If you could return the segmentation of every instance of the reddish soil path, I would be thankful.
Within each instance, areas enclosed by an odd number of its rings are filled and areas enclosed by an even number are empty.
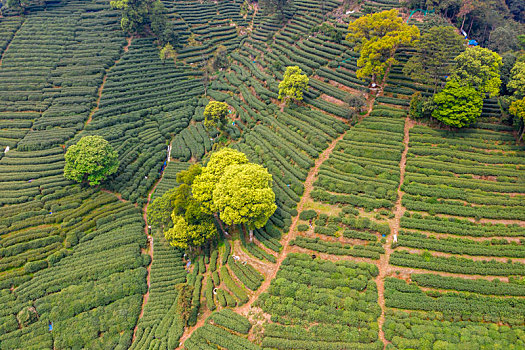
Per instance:
[[[147,200],[146,204],[143,209],[143,218],[145,223],[144,230],[148,240],[148,249],[143,251],[144,254],[147,251],[151,259],[150,263],[147,268],[147,291],[144,295],[140,313],[135,327],[133,332],[132,343],[135,341],[136,336],[136,332],[138,328],[139,321],[143,315],[145,306],[149,300],[150,286],[150,274],[154,256],[154,244],[153,237],[149,233],[149,229],[147,219],[147,209],[150,203],[153,194],[157,186],[162,179],[164,172],[154,185],[148,194]]]
[[[101,98],[102,94],[107,78],[108,73],[120,60],[120,58],[114,62],[113,66],[112,66],[108,69],[106,71],[104,75],[102,83],[99,88],[97,92],[97,96],[96,105],[90,113],[88,118],[85,124],[85,126],[89,124],[91,121],[94,114],[98,111]],[[126,38],[127,43],[124,47],[123,49],[124,53],[128,52],[130,44],[131,46],[132,37],[127,37],[129,38]]]
[[[385,254],[381,255],[379,266],[379,273],[376,278],[376,282],[378,293],[378,303],[381,308],[381,315],[378,320],[379,332],[379,337],[384,344],[385,348],[388,342],[384,336],[383,327],[385,319],[384,279],[388,276],[390,269],[389,261],[392,250],[391,245],[393,240],[393,236],[398,234],[400,223],[400,218],[404,215],[405,209],[401,204],[404,193],[401,189],[401,187],[404,181],[409,139],[409,130],[416,124],[407,116],[405,120],[403,145],[404,143],[404,148],[399,166],[400,170],[400,182],[397,190],[398,196],[394,210],[395,217],[390,221],[391,230],[391,234],[387,237],[386,242],[383,246],[385,250]]]
[[[247,314],[253,303],[260,295],[267,290],[271,282],[275,277],[282,262],[285,258],[290,249],[289,244],[292,238],[294,238],[296,234],[296,227],[299,220],[299,214],[293,220],[290,229],[283,242],[281,242],[283,248],[279,254],[276,263],[273,268],[273,272],[265,279],[261,286],[246,304],[235,310],[242,314]],[[344,137],[345,133],[343,133],[331,142],[331,144],[324,150],[316,161],[314,167],[309,172],[304,184],[305,186],[305,190],[297,207],[298,214],[302,211],[306,202],[310,199],[310,194],[313,188],[313,184],[317,178],[318,171],[323,162],[327,160],[338,142]]]

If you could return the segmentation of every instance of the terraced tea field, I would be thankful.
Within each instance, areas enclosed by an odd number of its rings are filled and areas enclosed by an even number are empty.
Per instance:
[[[397,0],[368,0],[350,7],[337,0],[296,0],[283,16],[264,13],[256,2],[168,0],[162,2],[181,43],[173,59],[161,60],[156,40],[149,35],[125,35],[120,28],[120,14],[105,0],[63,0],[30,5],[24,16],[0,15],[0,313],[0,349],[484,349],[525,349],[525,146],[516,140],[516,130],[503,121],[498,98],[485,98],[481,117],[475,125],[458,131],[408,117],[410,100],[415,91],[430,97],[433,87],[415,82],[402,71],[415,50],[401,46],[377,90],[357,76],[359,54],[345,37],[349,22],[366,14],[403,7]],[[212,243],[190,252],[171,246],[160,229],[146,220],[152,202],[179,185],[177,174],[197,163],[204,164],[221,145],[221,131],[205,127],[204,109],[211,100],[228,103],[228,146],[244,153],[250,161],[264,166],[271,175],[277,208],[264,227],[256,229],[251,242],[235,224],[220,232]],[[66,149],[88,135],[103,136],[118,154],[119,169],[99,186],[78,185],[63,176]],[[283,103],[277,96],[286,66],[299,66],[310,79],[302,103]],[[230,64],[207,77],[201,66],[212,60],[219,46],[225,47]],[[367,100],[361,112],[353,113],[346,101],[362,93]],[[322,23],[329,24],[337,36],[321,30]],[[409,19],[424,31],[423,21]]]

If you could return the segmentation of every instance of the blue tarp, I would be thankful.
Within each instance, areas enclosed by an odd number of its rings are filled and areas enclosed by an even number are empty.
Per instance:
[[[473,40],[469,40],[468,45],[477,46],[478,44],[478,42],[477,41],[472,39]]]
[[[49,332],[51,332],[53,329],[53,323],[51,322],[48,327]]]

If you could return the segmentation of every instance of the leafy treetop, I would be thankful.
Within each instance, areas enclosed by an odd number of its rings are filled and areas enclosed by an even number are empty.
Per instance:
[[[228,166],[238,164],[244,164],[248,163],[248,159],[245,154],[234,149],[228,148],[224,148],[214,153],[213,152],[208,163],[200,175],[195,178],[192,187],[193,196],[200,202],[204,211],[211,214],[218,212],[218,208],[215,205],[213,199],[213,192],[217,184]]]
[[[204,125],[208,128],[213,128],[218,127],[221,132],[225,132],[227,121],[227,117],[229,110],[228,105],[224,102],[214,101],[210,101],[206,107],[204,111],[205,120]]]
[[[508,83],[507,88],[514,93],[514,97],[519,98],[525,97],[525,61],[517,61],[511,71],[511,78]]]
[[[436,91],[441,82],[441,78],[444,74],[449,64],[449,59],[452,53],[456,53],[464,50],[464,39],[458,35],[453,27],[449,26],[430,27],[429,31],[422,35],[420,39],[415,46],[416,52],[408,61],[403,69],[403,72],[419,83],[431,84]]]
[[[308,90],[308,86],[309,80],[306,74],[303,74],[302,70],[297,66],[288,66],[283,76],[283,80],[279,84],[279,93],[278,98],[281,100],[287,98],[297,101],[303,100],[303,93]]]
[[[111,146],[108,141],[99,136],[95,135],[82,137],[78,143],[69,147],[65,155],[65,161],[64,176],[69,179],[79,182],[87,182],[91,185],[97,185],[108,176],[116,172],[119,166],[118,156]]]
[[[521,140],[523,136],[525,129],[525,97],[524,98],[512,102],[509,108],[509,113],[519,120],[518,121],[521,125],[521,131],[519,134],[519,140]]]
[[[275,211],[277,207],[275,203],[275,195],[271,187],[272,181],[272,177],[265,168],[257,164],[250,163],[246,164],[238,164],[227,167],[223,175],[217,185],[213,193],[213,200],[214,204],[219,211],[221,220],[230,225],[235,224],[245,224],[250,230],[250,237],[252,237],[252,230],[256,228],[260,228],[264,226],[269,218]]]
[[[483,94],[487,93],[491,96],[497,96],[501,85],[500,72],[500,68],[502,64],[502,58],[497,53],[485,48],[479,47],[470,47],[460,54],[454,59],[455,65],[450,79],[454,79],[459,81],[461,85],[468,85],[476,89]]]
[[[418,27],[407,25],[399,15],[398,11],[394,9],[393,10],[370,14],[359,18],[349,24],[348,33],[346,39],[350,42],[355,44],[355,50],[361,53],[357,63],[360,68],[356,73],[359,78],[371,77],[374,82],[377,76],[383,75],[387,66],[395,63],[394,54],[399,45],[409,45],[420,36]]]
[[[458,128],[462,128],[476,122],[476,119],[480,116],[483,103],[482,97],[478,91],[472,87],[466,85],[462,85],[456,80],[449,80],[443,90],[434,95],[434,102],[436,106],[432,114],[433,117],[447,125]]]

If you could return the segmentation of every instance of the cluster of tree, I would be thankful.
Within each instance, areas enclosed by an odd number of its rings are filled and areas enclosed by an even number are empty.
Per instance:
[[[7,0],[6,5],[7,3],[7,8],[12,10],[18,13],[24,13],[26,9],[29,5],[29,1],[27,0]],[[0,9],[2,6],[2,1],[0,1]]]
[[[130,34],[143,33],[150,31],[155,35],[158,40],[160,45],[164,47],[169,44],[172,48],[178,46],[179,38],[173,28],[172,24],[168,19],[166,9],[160,0],[112,0],[110,3],[113,8],[120,10],[122,15],[121,22],[121,26],[124,31]]]
[[[89,183],[89,185],[98,185],[110,175],[116,172],[119,166],[118,155],[107,141],[98,135],[82,137],[78,143],[69,147],[65,155],[65,159],[64,176],[68,179],[81,183]]]
[[[401,17],[396,9],[370,14],[359,18],[349,24],[349,32],[345,38],[356,46],[353,48],[361,54],[357,62],[358,69],[356,73],[358,77],[363,79],[371,77],[374,84],[378,77],[382,77],[386,69],[389,65],[397,63],[393,56],[400,45],[411,45],[419,36],[419,29],[415,26],[408,26]]]
[[[465,48],[465,41],[452,26],[437,26],[431,28],[421,36],[415,47],[416,51],[403,68],[403,72],[418,83],[432,86],[433,95],[425,98],[419,91],[413,95],[410,105],[410,115],[414,117],[426,117],[435,118],[447,125],[459,128],[473,124],[482,113],[483,99],[486,96],[495,97],[503,94],[502,104],[514,118],[521,130],[520,135],[523,135],[523,119],[525,115],[525,67],[525,56],[521,53],[508,53],[503,57],[489,49],[477,46]],[[443,88],[444,72],[451,72]],[[451,62],[450,58],[454,53],[459,53]]]
[[[265,168],[257,164],[250,163],[244,153],[228,148],[224,148],[212,154],[209,161],[205,167],[195,164],[188,169],[177,174],[177,181],[180,185],[154,201],[148,209],[148,222],[152,224],[163,228],[166,239],[174,246],[181,248],[189,248],[201,246],[211,238],[217,235],[216,221],[223,229],[223,223],[230,225],[237,224],[249,229],[251,241],[253,237],[253,230],[264,226],[269,218],[276,211],[275,195],[271,187],[272,177]]]
[[[284,21],[287,16],[287,13],[290,12],[293,7],[293,0],[258,0],[258,4],[265,15],[270,15],[277,14],[280,21]]]
[[[411,9],[420,9],[433,11],[437,14],[444,17],[467,34],[469,38],[474,38],[479,42],[500,53],[505,52],[506,47],[512,50],[518,49],[519,44],[516,39],[517,35],[524,32],[523,26],[520,24],[525,22],[525,3],[521,0],[507,0],[503,1],[489,0],[408,0],[407,7]]]

